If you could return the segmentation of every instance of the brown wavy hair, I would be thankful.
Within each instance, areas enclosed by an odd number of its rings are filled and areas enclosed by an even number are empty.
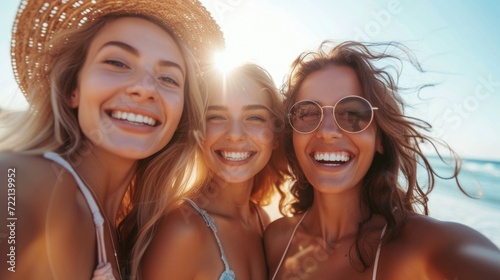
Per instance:
[[[402,88],[397,86],[403,63],[411,63],[419,72],[424,72],[422,68],[411,51],[401,43],[394,42],[382,43],[364,43],[349,41],[337,45],[325,40],[317,51],[306,52],[300,55],[293,63],[282,90],[285,96],[284,105],[286,113],[296,101],[296,97],[304,80],[311,74],[333,65],[350,67],[354,70],[362,86],[363,96],[375,107],[379,107],[374,116],[383,149],[383,153],[376,153],[372,163],[362,182],[360,207],[365,215],[359,226],[354,248],[362,266],[360,270],[367,269],[371,257],[363,248],[363,237],[367,230],[365,226],[374,214],[382,215],[387,223],[387,230],[383,241],[389,241],[398,236],[404,226],[408,214],[421,209],[424,215],[428,215],[428,195],[433,189],[436,176],[442,178],[433,168],[421,148],[422,143],[429,143],[443,161],[437,147],[443,145],[449,150],[454,160],[455,169],[451,178],[455,179],[461,190],[465,193],[457,178],[462,163],[448,145],[427,135],[431,128],[430,124],[422,120],[404,114],[405,103],[401,96]],[[285,145],[286,155],[294,176],[291,192],[294,198],[288,209],[294,215],[304,212],[312,206],[314,198],[313,188],[305,176],[294,153],[291,124],[285,122]],[[417,168],[419,164],[426,168],[427,180],[423,184],[417,180]],[[417,92],[429,85],[422,85],[413,90]],[[355,262],[351,256],[351,263]]]

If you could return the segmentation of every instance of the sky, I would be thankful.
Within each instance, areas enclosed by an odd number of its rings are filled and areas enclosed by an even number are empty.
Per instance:
[[[500,141],[500,58],[500,33],[497,29],[500,24],[500,2],[489,0],[474,1],[388,0],[360,1],[318,0],[201,0],[216,19],[225,35],[228,56],[234,64],[249,61],[262,65],[271,73],[277,86],[281,85],[291,63],[300,53],[317,48],[323,40],[337,41],[354,40],[374,42],[395,41],[403,43],[413,51],[427,72],[422,76],[410,71],[401,79],[409,84],[429,82],[438,83],[435,87],[422,91],[418,99],[415,94],[404,97],[411,106],[407,113],[422,118],[433,125],[433,135],[445,141],[463,157],[492,160],[500,160],[500,149],[497,145]],[[13,78],[10,62],[10,32],[19,1],[10,0],[0,2],[0,106],[4,108],[21,109],[27,106]]]

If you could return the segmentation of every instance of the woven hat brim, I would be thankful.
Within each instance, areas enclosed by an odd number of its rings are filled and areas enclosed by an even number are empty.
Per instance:
[[[26,90],[30,82],[34,79],[39,79],[41,74],[40,70],[47,67],[46,62],[42,61],[35,61],[31,58],[50,47],[50,42],[54,35],[62,30],[73,29],[80,27],[98,17],[110,14],[117,15],[143,15],[154,19],[165,24],[179,40],[188,46],[201,64],[206,63],[211,60],[213,52],[224,49],[224,38],[219,26],[202,4],[196,0],[61,0],[54,1],[40,0],[26,0],[21,2],[13,27],[12,34],[11,51],[12,65],[15,77],[21,89],[30,102],[30,98],[26,94]]]

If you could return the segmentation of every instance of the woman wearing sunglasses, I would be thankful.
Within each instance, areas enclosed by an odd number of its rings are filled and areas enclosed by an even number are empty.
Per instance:
[[[398,93],[397,80],[381,62],[399,61],[397,57],[376,50],[398,49],[408,53],[404,46],[394,43],[383,45],[368,45],[355,42],[346,42],[331,48],[327,41],[317,52],[305,53],[294,61],[285,88],[285,110],[289,113],[285,131],[285,149],[295,178],[291,190],[294,200],[290,208],[293,216],[279,219],[269,226],[265,234],[265,246],[271,279],[500,279],[500,252],[494,244],[478,232],[461,224],[440,221],[427,217],[427,194],[432,190],[436,173],[418,146],[423,142],[434,143],[432,139],[420,131],[429,129],[427,122],[403,115],[403,102]],[[417,164],[425,165],[428,181],[426,185],[417,182]],[[460,167],[457,160],[453,178],[457,178]],[[417,214],[421,208],[424,215]]]

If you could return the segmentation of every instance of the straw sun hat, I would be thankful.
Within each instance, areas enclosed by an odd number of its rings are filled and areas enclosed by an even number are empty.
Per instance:
[[[30,82],[40,82],[40,77],[44,77],[44,70],[48,67],[47,62],[31,59],[36,55],[50,48],[50,42],[54,34],[67,29],[75,29],[98,17],[110,14],[117,15],[144,15],[164,23],[174,34],[178,39],[189,47],[200,62],[205,62],[212,57],[213,51],[221,50],[224,46],[224,39],[220,28],[210,14],[198,0],[21,0],[12,31],[11,54],[14,76],[29,102],[31,98],[25,92]]]

